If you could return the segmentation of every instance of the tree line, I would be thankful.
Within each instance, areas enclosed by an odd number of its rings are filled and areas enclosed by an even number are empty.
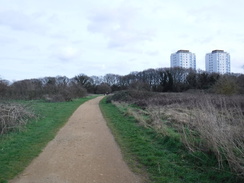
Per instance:
[[[217,93],[227,94],[244,93],[244,74],[233,74],[223,75],[216,73],[210,73],[200,70],[185,69],[185,68],[176,67],[174,68],[167,68],[149,69],[138,72],[132,72],[126,75],[108,74],[101,76],[88,76],[84,74],[79,74],[72,78],[69,78],[65,76],[47,77],[36,79],[28,79],[17,81],[11,83],[5,79],[0,79],[0,97],[10,99],[42,99],[44,98],[48,100],[61,100],[65,101],[84,96],[88,93],[97,94],[103,94],[117,91],[130,89],[141,90],[156,92],[182,92],[190,90],[202,90]]]

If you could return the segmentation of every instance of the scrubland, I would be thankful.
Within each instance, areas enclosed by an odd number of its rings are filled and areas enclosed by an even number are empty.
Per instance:
[[[213,168],[223,171],[229,171],[238,177],[244,177],[244,95],[227,95],[207,94],[202,92],[186,93],[156,93],[132,90],[119,92],[107,98],[107,102],[111,102],[117,106],[125,115],[132,116],[136,119],[141,126],[152,129],[158,134],[167,137],[177,139],[183,144],[187,152],[201,161],[202,156],[215,157],[217,165],[209,165]],[[199,156],[198,156],[199,153],[203,155]]]

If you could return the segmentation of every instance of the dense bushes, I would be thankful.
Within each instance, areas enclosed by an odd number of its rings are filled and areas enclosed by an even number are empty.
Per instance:
[[[108,96],[106,100],[108,101],[106,102],[116,101],[131,102],[135,104],[137,104],[142,107],[146,105],[146,101],[153,98],[153,97],[157,95],[157,93],[150,92],[146,91],[130,90],[124,90],[122,91],[116,92],[112,95]]]
[[[131,72],[130,74],[122,76],[114,74],[107,74],[104,76],[92,76],[90,77],[83,74],[80,74],[70,79],[64,76],[48,77],[37,79],[29,79],[18,81],[11,83],[0,78],[0,98],[25,99],[38,99],[43,98],[44,95],[49,95],[53,98],[61,98],[66,101],[75,98],[84,96],[86,93],[91,93],[102,94],[130,89],[131,90],[159,92],[184,92],[190,90],[198,90],[215,93],[224,94],[244,94],[244,74],[233,74],[221,75],[217,73],[210,73],[200,70],[194,71],[196,70],[181,68],[159,68],[157,69],[149,69],[139,72]],[[60,97],[54,97],[54,95],[58,95]]]
[[[22,99],[26,100],[39,99],[43,99],[45,100],[54,102],[69,101],[74,98],[77,98],[86,96],[87,92],[87,91],[83,85],[76,80],[65,77],[57,76],[59,77],[47,77],[39,79],[33,79],[17,81],[11,84],[6,84],[2,83],[0,86],[0,99]]]
[[[195,71],[191,69],[179,68],[168,68],[150,69],[139,72],[133,72],[129,74],[124,76],[112,75],[110,73],[109,77],[103,77],[105,78],[109,78],[108,83],[113,89],[113,91],[118,90],[122,90],[131,89],[143,91],[164,92],[183,92],[191,89],[198,90],[202,90],[210,92],[215,92],[222,93],[224,88],[233,88],[234,85],[235,90],[229,91],[228,90],[228,94],[242,93],[244,93],[244,85],[241,83],[244,83],[244,79],[243,74],[231,74],[221,75],[217,73],[210,73],[200,70]],[[224,79],[232,82],[217,82]],[[216,90],[219,86],[222,90]]]
[[[227,95],[236,94],[240,92],[241,86],[238,86],[237,79],[235,77],[227,76],[223,76],[214,84],[213,88],[214,92],[218,94],[225,94]]]

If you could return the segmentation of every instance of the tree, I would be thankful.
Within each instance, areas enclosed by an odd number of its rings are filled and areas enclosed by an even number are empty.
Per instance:
[[[90,80],[91,78],[83,74],[82,74],[75,76],[74,79],[77,83],[78,84],[84,87],[90,84]]]
[[[119,75],[113,74],[106,74],[103,79],[105,83],[106,83],[111,86],[113,85],[117,85],[119,81]]]
[[[192,70],[190,70],[190,71],[186,77],[186,83],[187,83],[189,88],[192,89],[196,89],[197,87],[197,75],[196,71]]]
[[[208,83],[210,87],[214,85],[219,79],[220,78],[220,74],[218,73],[210,73],[208,77]]]
[[[240,74],[242,75],[237,76],[237,83],[240,89],[241,90],[239,90],[241,94],[244,94],[244,74]]]
[[[136,74],[138,73],[131,73],[129,74],[124,76],[120,76],[119,79],[119,85],[121,89],[128,89],[131,83],[136,82],[134,81],[138,81],[137,80]]]
[[[41,78],[43,85],[45,95],[46,94],[55,94],[59,91],[58,90],[56,86],[56,78],[54,77],[46,77],[42,79]]]
[[[72,79],[76,82],[76,83],[84,88],[90,93],[94,93],[95,88],[93,83],[94,83],[93,79],[87,76],[88,75],[81,74],[76,76]]]
[[[93,84],[96,85],[100,85],[103,81],[103,77],[102,76],[98,77],[100,76],[93,76],[89,77],[93,80]]]
[[[0,98],[5,98],[7,94],[8,91],[9,81],[1,79],[0,80]]]
[[[149,84],[142,81],[136,81],[132,83],[131,84],[129,88],[132,89],[142,91],[150,91],[150,85]]]
[[[225,75],[221,77],[220,78],[215,84],[213,87],[214,91],[218,94],[222,94],[229,95],[238,93],[239,88],[238,86],[236,77]]]
[[[209,84],[208,79],[209,74],[207,72],[203,71],[199,70],[201,71],[198,71],[197,78],[197,88],[200,89],[208,89],[210,88]]]
[[[106,94],[111,92],[111,87],[106,83],[101,83],[101,84],[97,86],[97,88],[96,93],[99,94]]]
[[[188,69],[180,67],[173,67],[175,68],[170,68],[169,71],[172,77],[173,81],[173,86],[172,91],[175,92],[181,92],[186,90],[189,89],[189,86],[188,86],[186,78],[188,74],[190,71],[190,69]]]
[[[103,77],[103,81],[109,85],[111,86],[111,88],[112,92],[120,90],[120,76],[115,74],[107,74]]]
[[[169,68],[164,68],[166,69],[161,68],[163,69],[158,69],[160,84],[160,90],[163,92],[169,92],[173,90],[173,78],[171,73],[170,72]]]
[[[70,85],[69,83],[69,87],[70,97],[73,98],[78,98],[83,97],[87,95],[87,90],[81,86],[76,83],[77,82],[71,81]]]

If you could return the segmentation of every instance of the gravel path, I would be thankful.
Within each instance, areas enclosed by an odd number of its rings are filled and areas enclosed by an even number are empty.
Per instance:
[[[50,142],[39,156],[31,162],[32,163],[25,169],[26,170],[9,183],[142,183],[141,179],[130,171],[128,167],[123,160],[121,153],[102,115],[98,105],[102,97],[98,97],[83,104],[75,111],[66,124],[58,133],[55,138],[55,139]]]

